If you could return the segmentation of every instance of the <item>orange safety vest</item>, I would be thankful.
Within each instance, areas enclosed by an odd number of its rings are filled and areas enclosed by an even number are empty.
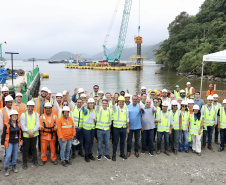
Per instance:
[[[15,104],[15,102],[13,108],[14,110],[18,110],[17,111],[19,115],[18,116],[18,120],[21,116],[23,112],[24,114],[26,107],[27,106],[23,103],[20,104],[19,109],[18,108]]]
[[[34,111],[40,115],[40,97],[34,99],[35,101],[35,110]],[[45,98],[45,103],[47,103],[47,101]]]
[[[0,105],[0,109],[4,108],[3,107],[3,100],[2,98]]]
[[[10,125],[8,122],[6,125],[7,129],[6,130],[5,140],[4,144],[5,148],[8,148],[9,141],[10,135]],[[21,128],[20,123],[18,123],[19,129],[19,145],[21,142]]]
[[[56,122],[57,116],[53,114],[51,114],[51,123],[49,123],[47,119],[45,118],[47,118],[46,114],[44,114],[39,118],[42,118],[43,122],[41,123],[43,127],[44,125],[44,130],[42,131],[40,131],[41,136],[48,136],[46,135],[51,134],[51,139],[53,139],[53,135],[56,135],[56,131],[54,131],[54,127],[56,126]]]
[[[3,119],[3,125],[4,125],[9,122],[9,117],[7,111],[5,107],[4,107],[0,110],[2,111]]]
[[[63,116],[62,117],[58,119],[57,124],[57,130],[58,138],[60,139],[65,138],[63,139],[67,140],[71,139],[74,135],[75,137],[75,129],[73,119],[70,117],[68,117],[68,121],[67,122]]]

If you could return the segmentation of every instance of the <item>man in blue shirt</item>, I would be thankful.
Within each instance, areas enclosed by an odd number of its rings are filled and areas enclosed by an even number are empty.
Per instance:
[[[195,92],[195,94],[194,105],[198,105],[201,111],[202,107],[203,106],[205,105],[204,101],[200,98],[200,92]]]
[[[133,95],[132,100],[132,104],[131,104],[127,106],[129,113],[129,130],[127,142],[127,157],[130,157],[133,134],[135,135],[135,147],[134,152],[135,150],[135,156],[138,157],[139,157],[139,151],[138,153],[139,146],[139,142],[141,126],[141,116],[144,111],[142,107],[138,103],[138,97],[137,95]]]

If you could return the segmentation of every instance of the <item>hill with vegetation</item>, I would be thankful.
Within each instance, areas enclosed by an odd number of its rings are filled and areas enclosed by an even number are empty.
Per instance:
[[[220,51],[226,49],[226,0],[205,0],[205,2],[201,5],[200,10],[194,17],[185,12],[181,12],[168,26],[169,38],[162,43],[155,53],[155,61],[168,67],[176,69],[180,72],[186,73],[191,72],[195,74],[201,74],[202,59],[203,55],[211,53]],[[225,63],[205,62],[205,66],[204,73],[210,75],[225,77],[226,75],[226,67]]]

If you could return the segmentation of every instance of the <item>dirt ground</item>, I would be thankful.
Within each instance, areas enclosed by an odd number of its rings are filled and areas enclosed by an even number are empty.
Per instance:
[[[217,151],[220,146],[213,143],[213,151],[206,149],[202,151],[202,157],[195,154],[190,151],[189,153],[181,152],[183,153],[178,152],[178,155],[171,154],[171,156],[168,156],[163,153],[151,157],[147,152],[138,158],[135,157],[134,153],[126,160],[121,159],[117,154],[116,162],[108,161],[104,158],[100,161],[92,161],[88,163],[84,161],[84,159],[76,154],[76,158],[72,160],[72,166],[64,167],[59,163],[55,167],[49,160],[44,166],[34,167],[32,163],[28,163],[28,170],[22,170],[22,163],[17,164],[19,171],[16,175],[11,171],[9,177],[4,177],[3,162],[0,165],[2,169],[0,172],[0,184],[5,185],[24,184],[22,185],[31,184],[58,184],[114,184],[169,184],[215,184],[226,184],[226,151],[220,152]],[[96,154],[97,148],[96,142],[93,148],[94,154]],[[21,152],[19,152],[18,160],[22,160]],[[112,154],[112,145],[110,145],[110,157]]]

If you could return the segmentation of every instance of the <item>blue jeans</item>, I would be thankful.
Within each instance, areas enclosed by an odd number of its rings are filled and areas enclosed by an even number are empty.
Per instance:
[[[95,129],[88,130],[84,129],[83,130],[83,135],[85,144],[84,149],[85,147],[85,154],[92,154],[93,141],[94,139],[95,133]]]
[[[135,138],[135,146],[134,151],[137,152],[138,152],[139,148],[140,131],[140,129],[136,129],[138,130],[130,130],[129,135],[128,133],[127,144],[127,152],[130,152],[131,153],[132,142],[133,134],[134,132]]]
[[[219,132],[218,127],[218,123],[215,128],[215,141],[218,141],[218,136]]]
[[[203,133],[203,145],[206,146],[206,138],[208,134],[208,146],[211,146],[212,142],[213,127],[214,126],[207,126],[207,130],[204,130]]]
[[[146,151],[144,150],[146,150],[146,146],[148,146],[150,154],[152,151],[153,153],[154,148],[153,150],[154,135],[154,129],[149,129],[151,130],[143,130],[142,134],[141,132],[142,136],[142,150]],[[148,139],[148,143],[147,141]]]
[[[165,146],[165,151],[168,151],[169,141],[169,132],[158,132],[157,130],[157,149],[160,150],[161,150],[161,147],[162,137],[164,134]]]
[[[9,168],[9,165],[11,158],[12,155],[12,165],[16,165],[17,161],[18,149],[19,148],[18,143],[9,143],[8,146],[8,148],[6,148],[6,151],[4,164],[4,168]]]
[[[83,132],[82,128],[75,128],[76,134],[75,139],[76,139],[80,142],[79,145],[77,145],[77,146],[76,145],[72,145],[72,153],[75,154],[76,150],[76,148],[78,146],[78,148],[79,152],[82,152],[83,142]]]
[[[119,128],[113,127],[113,135],[114,139],[113,144],[113,155],[115,155],[117,151],[118,141],[119,143],[119,137],[120,139],[120,154],[124,154],[125,143],[127,131],[126,132],[126,128]]]
[[[188,134],[190,134],[183,130],[181,131],[180,131],[179,146],[179,150],[181,150],[188,151]],[[183,139],[183,143],[182,141]]]
[[[103,130],[97,129],[98,146],[98,154],[101,155],[102,155],[102,148],[103,138],[104,140],[105,146],[105,150],[104,155],[109,155],[109,146],[110,134],[110,130]]]
[[[68,160],[69,160],[71,145],[71,139],[69,140],[64,141],[66,142],[62,142],[62,140],[58,138],[58,141],[60,145],[60,153],[61,161]],[[66,156],[65,153],[65,149],[66,151]]]
[[[225,139],[226,135],[226,129],[220,129],[220,135],[221,143],[220,144],[221,148],[224,148],[224,144],[226,141]]]

